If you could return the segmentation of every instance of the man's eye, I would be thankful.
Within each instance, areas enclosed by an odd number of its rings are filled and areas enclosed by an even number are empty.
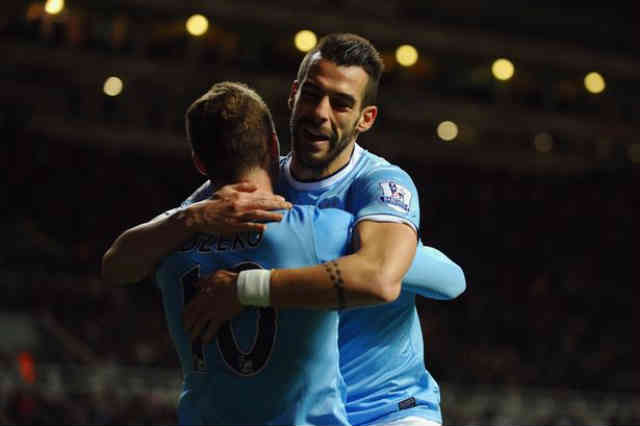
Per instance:
[[[350,104],[346,102],[342,101],[334,101],[336,100],[332,101],[332,105],[337,109],[346,109],[350,107]]]

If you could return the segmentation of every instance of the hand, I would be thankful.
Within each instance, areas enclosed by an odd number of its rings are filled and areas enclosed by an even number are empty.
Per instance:
[[[184,211],[188,225],[192,227],[197,232],[230,234],[238,232],[256,231],[261,232],[265,230],[267,225],[259,222],[280,221],[283,215],[269,210],[289,209],[293,206],[281,196],[258,189],[257,185],[246,182],[221,187],[209,200],[204,200],[193,204]]]
[[[202,290],[198,293],[186,307],[183,317],[186,331],[194,342],[200,335],[203,345],[211,342],[224,322],[229,320],[241,312],[244,308],[237,299],[236,290],[236,283],[238,274],[224,270],[220,270],[200,280],[194,285]]]

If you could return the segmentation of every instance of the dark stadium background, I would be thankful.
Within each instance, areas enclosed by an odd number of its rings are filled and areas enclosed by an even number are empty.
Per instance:
[[[175,404],[180,381],[177,359],[168,337],[158,295],[148,280],[133,288],[105,289],[100,280],[100,259],[106,248],[121,231],[179,203],[201,180],[192,167],[183,129],[183,115],[187,105],[217,80],[245,81],[263,95],[273,110],[285,152],[289,149],[287,93],[303,53],[294,48],[294,34],[309,29],[319,36],[336,31],[356,32],[374,41],[387,63],[379,98],[381,113],[373,131],[360,137],[360,144],[408,170],[420,190],[424,241],[444,251],[466,271],[468,290],[454,302],[419,299],[428,368],[442,386],[444,419],[449,424],[640,424],[640,379],[634,345],[637,340],[636,317],[632,312],[638,275],[633,218],[638,215],[640,82],[639,30],[631,4],[539,1],[533,6],[521,0],[491,2],[400,0],[263,1],[67,0],[61,13],[49,15],[43,2],[8,1],[0,5],[0,124],[6,180],[2,225],[3,242],[0,263],[0,424],[111,423],[175,423]],[[209,18],[209,32],[196,38],[185,31],[185,20],[197,12]],[[419,53],[418,63],[406,68],[395,62],[396,47],[411,43]],[[510,81],[493,78],[491,65],[497,58],[509,58],[516,70]],[[588,72],[599,72],[607,84],[599,95],[586,91],[583,81]],[[454,141],[444,141],[436,132],[439,122],[456,122],[459,132]],[[108,76],[118,76],[125,86],[119,96],[106,96],[102,88]]]

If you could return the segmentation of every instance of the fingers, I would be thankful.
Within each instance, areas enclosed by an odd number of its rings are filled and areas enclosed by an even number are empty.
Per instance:
[[[190,337],[192,341],[196,341],[201,334],[203,330],[209,322],[209,320],[208,315],[203,315],[199,317],[198,317],[193,325],[193,327],[190,332]]]
[[[209,275],[201,278],[193,285],[196,287],[202,289],[203,293],[210,295],[214,293],[216,286],[223,285],[225,284],[237,276],[237,273],[229,271],[224,269],[220,269]]]
[[[255,193],[251,194],[259,198],[271,198],[280,202],[286,202],[285,198],[279,195],[274,194],[263,190],[258,190],[258,186],[256,184],[248,182],[240,182],[240,183],[228,185],[221,188],[218,192],[233,192],[233,191],[249,193]]]
[[[196,203],[189,208],[189,213],[190,226],[198,232],[220,232],[226,235],[238,232],[264,232],[268,226],[264,223],[282,221],[283,214],[274,210],[284,210],[292,208],[292,204],[286,201],[284,197],[262,190],[258,190],[256,185],[248,182],[224,186],[209,199]]]
[[[210,319],[210,315],[207,310],[208,300],[201,294],[193,298],[195,299],[186,306],[183,316],[184,325],[186,333],[190,336],[191,340],[195,341],[202,332]]]
[[[247,232],[264,232],[267,228],[267,224],[262,222],[278,222],[282,220],[283,216],[282,214],[265,211],[252,211],[241,215],[234,219],[227,220],[221,233],[226,236],[236,233]],[[258,220],[261,222],[254,222]]]
[[[289,202],[288,202],[281,197],[279,198],[270,198],[257,199],[252,203],[249,206],[256,209],[267,210],[272,210],[291,209],[293,205]]]
[[[267,229],[267,225],[263,223],[247,222],[243,224],[243,228],[242,231],[253,232],[263,232]]]
[[[188,334],[194,326],[199,316],[200,311],[198,301],[197,297],[189,303],[185,308],[183,315],[183,319],[185,330]]]
[[[251,192],[255,191],[259,188],[256,184],[248,182],[241,182],[239,183],[226,186],[236,191],[245,192]],[[222,187],[225,188],[227,187]]]
[[[245,194],[236,198],[230,206],[239,211],[258,210],[271,210],[290,209],[293,205],[286,201],[283,197],[262,191],[257,191],[250,194]]]
[[[211,199],[220,199],[227,200],[229,207],[233,210],[240,211],[252,209],[262,209],[266,210],[285,209],[291,208],[291,203],[287,202],[284,197],[262,190],[258,190],[256,185],[248,182],[242,182],[237,184],[229,185],[223,187],[214,193]]]
[[[238,220],[245,223],[264,222],[281,221],[283,217],[283,214],[275,212],[263,210],[254,210],[245,213],[239,216]]]
[[[235,221],[227,221],[224,227],[220,232],[225,235],[233,234],[239,232],[250,232],[248,231],[264,232],[267,228],[267,224],[254,222],[247,218],[247,219],[240,218]]]

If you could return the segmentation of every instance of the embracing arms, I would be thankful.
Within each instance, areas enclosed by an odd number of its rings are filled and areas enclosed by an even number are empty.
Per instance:
[[[120,285],[138,282],[151,274],[159,262],[173,250],[198,232],[212,232],[230,233],[246,231],[263,231],[267,225],[257,221],[280,221],[283,215],[269,210],[291,208],[290,203],[286,202],[283,197],[259,190],[254,184],[246,183],[223,186],[208,199],[194,203],[183,209],[176,209],[160,215],[148,222],[138,225],[123,232],[114,242],[102,258],[102,277],[107,284]]]
[[[327,309],[353,307],[393,302],[401,292],[402,279],[409,267],[415,253],[417,236],[413,228],[403,223],[376,222],[364,220],[356,226],[353,239],[357,252],[319,265],[292,269],[285,269],[244,271],[238,274],[227,271],[219,271],[200,280],[196,285],[203,290],[186,308],[184,316],[185,327],[194,340],[200,335],[204,342],[210,342],[223,322],[240,313],[246,304],[246,295],[242,294],[239,276],[256,273],[258,278],[246,283],[253,294],[260,294],[266,290],[267,296],[255,298],[257,305],[285,308],[304,308]]]
[[[354,234],[355,253],[316,266],[294,269],[277,269],[272,272],[270,292],[271,305],[279,307],[339,308],[391,302],[397,298],[401,290],[402,280],[411,263],[416,249],[416,232],[406,224],[373,222],[364,220],[357,224]]]

